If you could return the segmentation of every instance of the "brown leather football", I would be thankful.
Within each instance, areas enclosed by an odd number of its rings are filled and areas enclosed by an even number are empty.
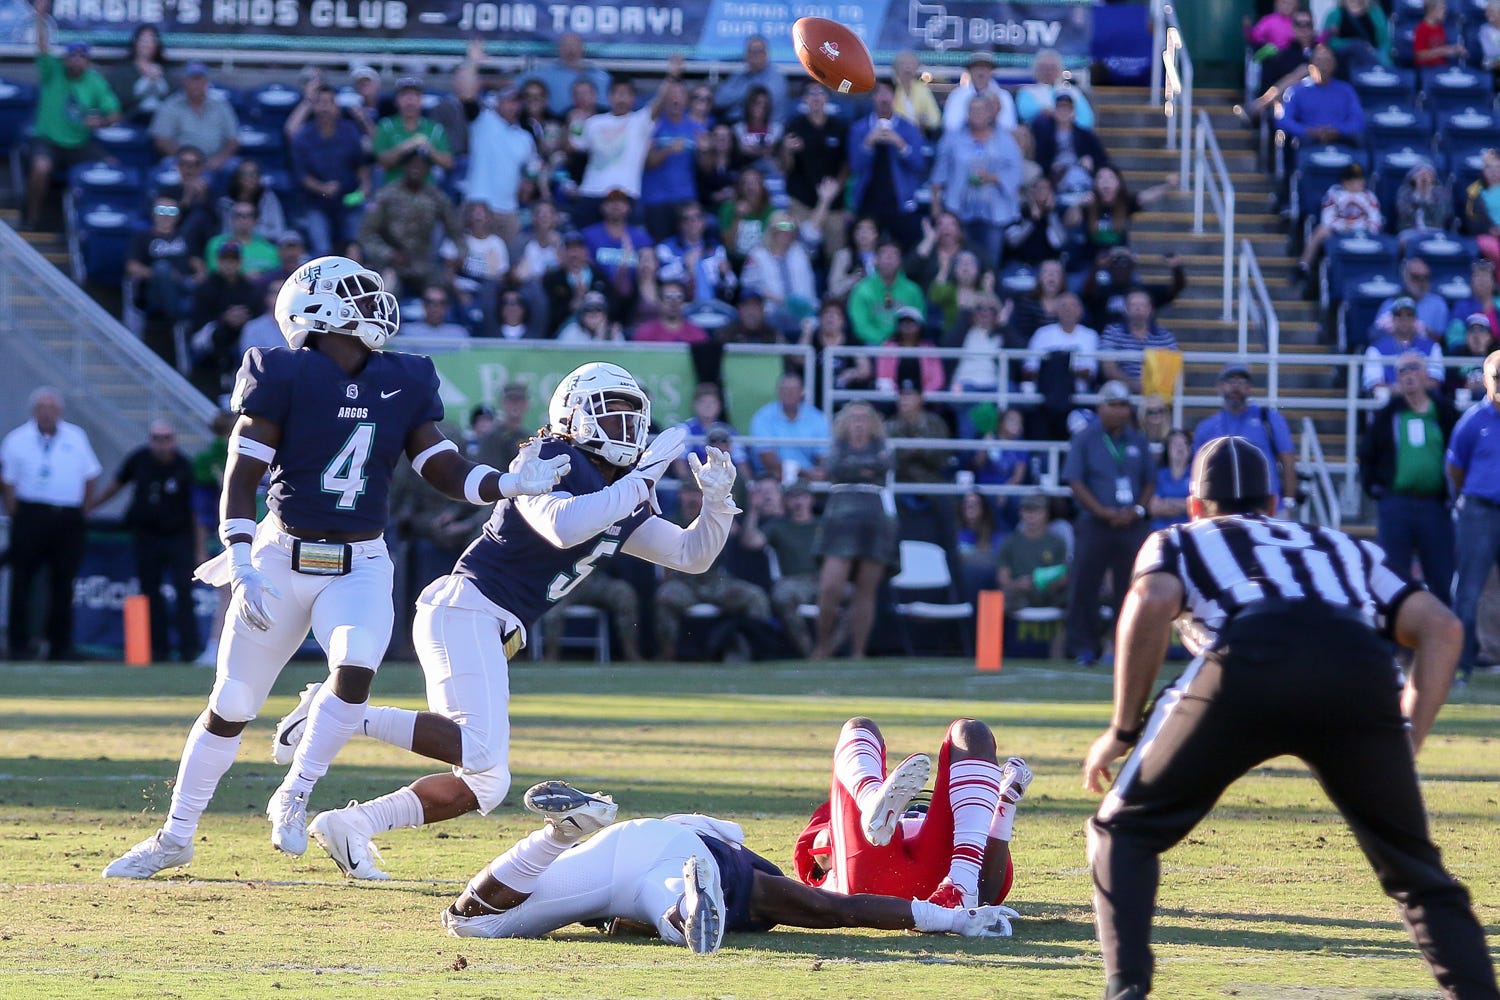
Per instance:
[[[843,23],[819,17],[803,17],[792,25],[792,38],[798,59],[812,77],[837,94],[862,94],[874,89],[876,81],[875,68],[869,51],[862,40]]]

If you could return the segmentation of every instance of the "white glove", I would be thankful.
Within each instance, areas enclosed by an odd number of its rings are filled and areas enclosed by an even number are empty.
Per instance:
[[[682,453],[685,447],[686,431],[680,426],[675,426],[659,434],[647,447],[640,457],[630,476],[646,480],[648,490],[648,498],[652,511],[657,514],[661,514],[661,508],[654,488],[670,466]]]
[[[551,493],[557,485],[571,470],[571,458],[565,453],[546,459],[538,458],[541,441],[533,440],[522,448],[509,467],[509,471],[501,475],[499,485],[502,496],[509,498],[526,495],[545,495]]]
[[[280,598],[280,593],[252,563],[250,543],[238,542],[231,545],[231,575],[230,584],[233,594],[239,598],[238,613],[241,620],[250,627],[259,631],[268,631],[274,623],[274,619],[267,605],[267,598]]]
[[[964,911],[957,911],[957,932],[966,937],[1010,937],[1013,932],[1011,921],[1019,917],[1018,912],[1002,905],[987,905]]]
[[[740,513],[739,509],[732,499],[732,490],[736,477],[736,469],[728,454],[719,449],[710,447],[706,449],[706,462],[700,461],[695,453],[689,454],[688,463],[703,493],[704,505],[706,509],[729,513]]]

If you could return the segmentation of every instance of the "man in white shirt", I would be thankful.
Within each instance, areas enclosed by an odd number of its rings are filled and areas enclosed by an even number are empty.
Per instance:
[[[651,105],[635,111],[636,89],[633,81],[622,79],[612,83],[609,94],[610,112],[587,118],[581,135],[570,140],[574,149],[588,153],[588,161],[578,190],[579,200],[573,214],[573,222],[580,229],[599,221],[599,205],[608,193],[616,189],[624,191],[634,203],[639,204],[646,158],[650,150],[662,99],[669,88],[661,86]],[[666,81],[680,80],[684,59],[680,52],[670,57]]]
[[[61,420],[63,405],[60,391],[44,386],[31,393],[30,402],[33,418],[10,432],[0,444],[0,484],[6,511],[12,519],[10,558],[12,573],[9,607],[9,652],[12,660],[30,657],[31,589],[38,572],[46,568],[49,582],[46,624],[47,660],[72,658],[73,588],[85,546],[84,510],[94,502],[96,479],[103,470],[82,428]]]
[[[968,105],[978,93],[991,93],[999,103],[995,127],[1008,133],[1016,131],[1018,120],[1014,99],[992,76],[995,64],[993,54],[986,52],[977,52],[970,56],[967,75],[948,96],[944,104],[943,117],[943,132],[949,133],[961,130],[968,122]]]
[[[1044,356],[1053,352],[1066,352],[1072,355],[1071,365],[1075,379],[1074,392],[1086,392],[1096,377],[1098,369],[1098,332],[1081,324],[1083,309],[1081,301],[1075,294],[1068,293],[1060,297],[1056,309],[1059,322],[1042,326],[1036,330],[1028,344],[1029,355],[1022,366],[1026,379],[1034,381],[1038,373]]]

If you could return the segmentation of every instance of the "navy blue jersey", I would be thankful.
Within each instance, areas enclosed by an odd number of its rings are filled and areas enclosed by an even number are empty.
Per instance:
[[[725,931],[730,932],[763,932],[774,928],[774,923],[752,920],[750,913],[750,902],[755,871],[761,871],[774,876],[782,876],[783,872],[774,864],[740,844],[730,843],[701,832],[695,831],[717,862],[726,909]]]
[[[280,426],[281,438],[271,470],[268,507],[287,526],[311,532],[379,532],[389,520],[389,483],[413,429],[444,417],[436,370],[428,357],[391,352],[372,352],[362,372],[351,378],[331,358],[311,348],[280,348],[252,348],[246,354],[237,377],[231,407],[234,412],[267,420]]]
[[[452,573],[472,580],[484,597],[512,614],[528,629],[543,613],[597,567],[614,555],[638,526],[653,515],[647,502],[600,534],[568,549],[559,549],[533,529],[510,499],[499,500],[479,537],[462,553]],[[576,497],[605,489],[605,479],[588,455],[564,440],[549,438],[543,441],[538,454],[543,460],[563,453],[571,457],[571,471],[554,489]]]

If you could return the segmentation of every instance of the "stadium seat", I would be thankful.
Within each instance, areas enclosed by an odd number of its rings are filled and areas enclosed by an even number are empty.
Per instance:
[[[1370,189],[1376,194],[1388,228],[1394,228],[1396,220],[1397,195],[1408,173],[1419,164],[1425,164],[1434,168],[1440,178],[1445,175],[1441,158],[1424,151],[1404,147],[1377,155],[1374,162],[1374,171],[1369,184]]]
[[[975,609],[971,603],[958,601],[946,553],[941,546],[931,542],[903,539],[899,544],[900,570],[889,582],[896,601],[895,609],[901,629],[902,642],[908,654],[913,653],[913,644],[908,626],[910,621],[958,622],[962,646],[966,654],[972,650],[972,621]],[[908,592],[942,598],[938,601],[901,600]]]
[[[137,212],[142,207],[144,188],[141,172],[135,168],[98,161],[75,166],[69,173],[68,186],[69,211],[76,216],[87,212],[97,206],[112,204],[122,210]]]
[[[280,128],[274,130],[242,125],[238,133],[239,145],[238,155],[242,158],[254,159],[261,167],[262,171],[285,171],[286,167],[285,149]]]
[[[527,649],[533,661],[540,660],[545,650],[543,623],[560,626],[561,635],[557,641],[560,647],[572,647],[593,648],[596,662],[607,664],[611,661],[609,619],[608,613],[599,608],[587,605],[568,605],[561,610],[561,622],[539,619],[528,631]],[[574,635],[569,627],[572,623],[581,623],[588,626],[590,634]]]
[[[1402,286],[1387,277],[1380,277],[1355,285],[1339,308],[1337,325],[1339,348],[1350,353],[1361,353],[1368,344],[1369,332],[1375,321],[1380,305],[1387,299],[1402,292]]]
[[[1375,110],[1392,105],[1414,107],[1417,90],[1414,71],[1407,69],[1391,69],[1380,65],[1358,70],[1351,74],[1351,83],[1357,94],[1362,107],[1367,110]]]
[[[1429,73],[1423,82],[1423,101],[1426,108],[1440,119],[1446,114],[1471,108],[1485,110],[1490,107],[1493,96],[1489,75],[1460,67],[1449,67],[1434,73]]]
[[[685,311],[685,317],[689,322],[710,333],[736,320],[738,316],[737,309],[717,299],[706,302],[693,302]]]
[[[251,116],[259,127],[280,132],[293,110],[301,100],[301,93],[296,89],[281,83],[273,83],[254,89],[248,97]]]
[[[1500,118],[1486,108],[1465,107],[1461,110],[1440,117],[1438,131],[1439,145],[1453,162],[1488,148],[1500,147]]]
[[[1432,285],[1436,287],[1456,277],[1467,282],[1473,261],[1479,256],[1477,245],[1473,239],[1457,238],[1444,233],[1435,233],[1430,236],[1408,242],[1406,252],[1408,258],[1416,257],[1426,262],[1432,273]]]
[[[1320,300],[1325,307],[1336,304],[1344,299],[1350,289],[1365,281],[1396,273],[1399,266],[1399,244],[1395,238],[1387,235],[1356,234],[1349,236],[1331,238],[1326,243],[1320,283]]]
[[[1292,186],[1296,193],[1297,220],[1318,216],[1323,199],[1329,188],[1339,183],[1343,172],[1351,163],[1362,162],[1364,152],[1346,147],[1329,145],[1311,147],[1299,151]]]
[[[1003,267],[1000,274],[999,283],[1004,292],[1010,295],[1026,294],[1036,289],[1037,279],[1035,271],[1030,267],[1024,264],[1012,264]]]
[[[100,203],[78,216],[78,245],[81,262],[81,277],[87,281],[102,285],[118,285],[123,279],[125,262],[131,241],[136,231],[136,212]]]
[[[0,78],[0,152],[6,151],[23,135],[24,127],[32,118],[37,101],[37,90],[32,84]]]
[[[1431,147],[1434,128],[1434,118],[1428,112],[1408,106],[1392,105],[1366,113],[1366,137],[1373,157],[1377,158],[1386,152],[1406,148],[1425,152]]]
[[[157,155],[148,131],[145,127],[122,124],[117,124],[96,129],[95,139],[107,155],[121,164],[145,172],[157,161]]]

